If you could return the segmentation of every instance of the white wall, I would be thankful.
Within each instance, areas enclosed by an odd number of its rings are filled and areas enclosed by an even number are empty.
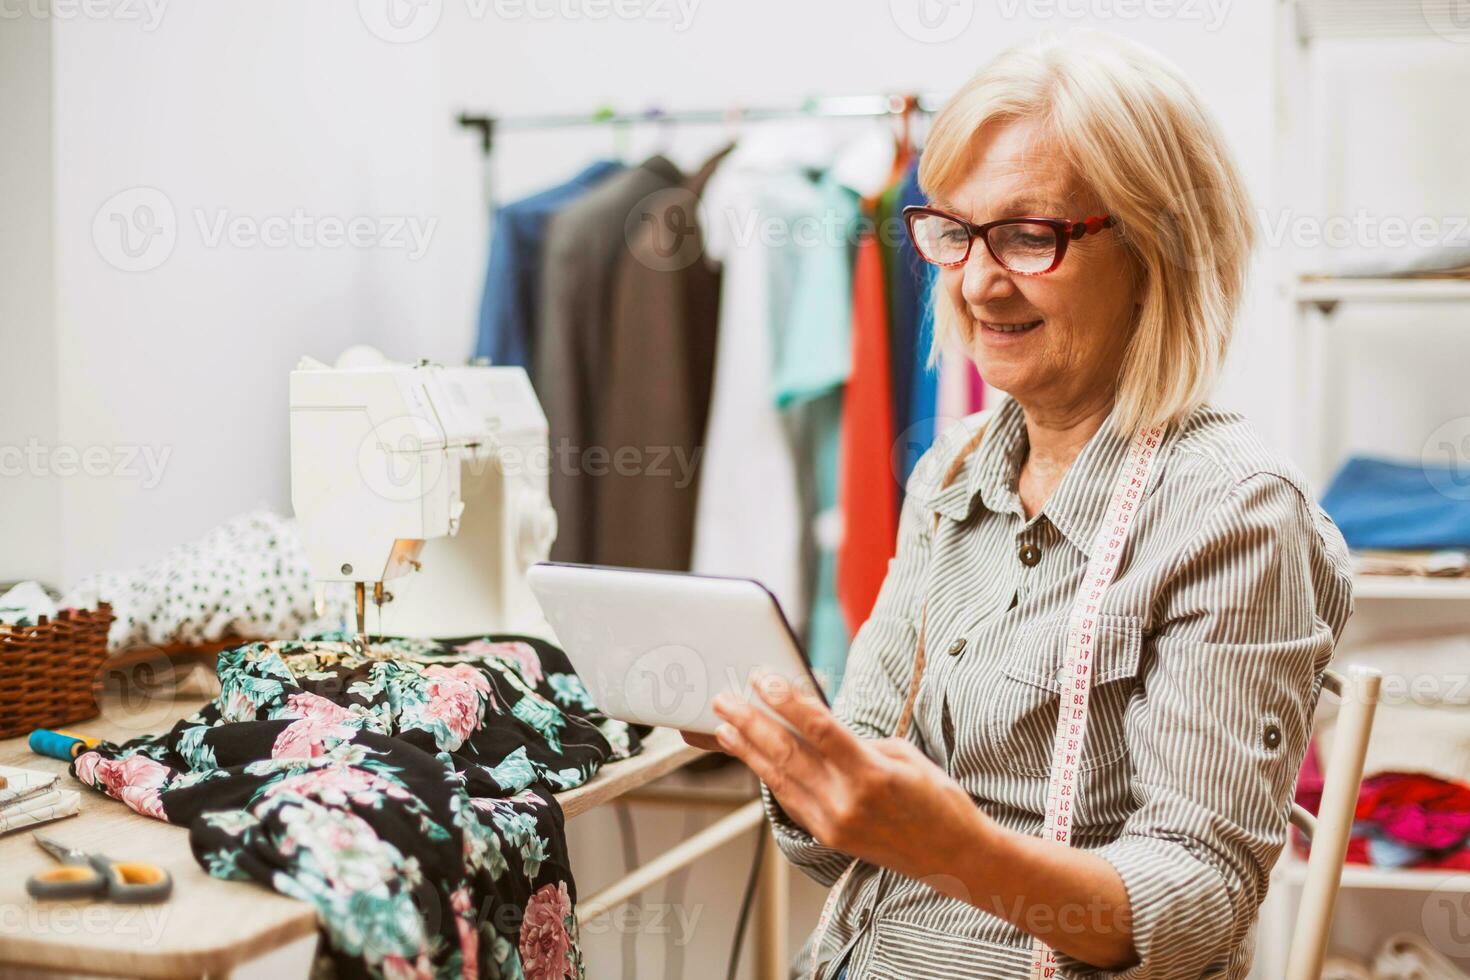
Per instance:
[[[28,576],[53,579],[60,573],[61,553],[60,487],[58,481],[27,465],[23,454],[31,444],[50,446],[57,442],[59,406],[55,388],[57,350],[54,331],[53,164],[52,149],[51,22],[39,18],[0,25],[0,115],[7,142],[0,160],[0,322],[0,446],[9,447],[0,462],[0,543],[0,581]]]
[[[951,89],[999,47],[1045,28],[1066,29],[1080,20],[1023,16],[1048,4],[1020,3],[1013,18],[978,4],[966,29],[945,43],[922,43],[901,31],[887,5],[686,2],[685,7],[648,0],[641,20],[517,16],[514,0],[434,0],[419,9],[439,15],[428,35],[409,43],[383,17],[388,0],[303,5],[286,2],[153,0],[108,17],[51,19],[54,248],[54,364],[36,363],[35,378],[54,378],[54,432],[39,419],[24,430],[79,451],[103,446],[119,471],[106,476],[70,475],[56,481],[57,530],[41,520],[27,523],[61,546],[10,551],[0,577],[42,575],[64,582],[101,567],[133,565],[257,502],[286,509],[285,374],[301,353],[329,357],[351,342],[377,342],[396,356],[459,359],[469,352],[485,252],[485,223],[476,140],[451,122],[457,109],[473,106],[511,113],[589,108],[793,103],[808,95]],[[1268,194],[1270,155],[1260,123],[1269,109],[1269,77],[1240,70],[1241,55],[1261,45],[1268,17],[1254,5],[1229,8],[1216,31],[1202,3],[1198,19],[1093,21],[1155,44],[1188,68],[1226,128],[1254,188]],[[255,223],[299,212],[309,221],[405,217],[432,231],[421,257],[402,249],[210,243],[207,232],[221,216]],[[569,173],[615,144],[607,131],[506,135],[496,149],[497,186],[507,198]],[[1257,301],[1243,318],[1238,357],[1221,397],[1255,412],[1270,431],[1281,363],[1271,355],[1276,313]],[[173,216],[173,251],[143,253],[140,271],[124,271],[117,224],[149,201]],[[692,164],[727,134],[715,126],[672,136],[675,159]],[[7,199],[40,207],[48,190],[35,179],[8,184]],[[4,394],[10,419],[38,411],[24,388]],[[633,156],[656,142],[642,131],[631,138]],[[37,21],[6,20],[7,38]]]
[[[419,259],[405,249],[326,246],[321,223],[364,218],[380,229],[389,215],[429,222],[431,51],[387,46],[368,33],[350,7],[226,0],[165,5],[155,18],[123,19],[122,6],[110,17],[12,18],[0,23],[7,40],[45,25],[52,41],[36,48],[54,67],[54,86],[38,85],[30,97],[50,106],[56,164],[47,179],[7,181],[7,207],[42,207],[55,213],[52,362],[36,361],[32,383],[55,394],[56,406],[50,430],[42,419],[25,431],[80,452],[96,446],[113,464],[59,479],[60,548],[5,549],[0,577],[41,576],[62,584],[97,568],[134,565],[256,503],[287,509],[286,373],[304,352],[329,359],[350,342],[375,342],[394,353],[455,357],[463,343],[446,344],[423,328],[435,322]],[[211,235],[221,217],[257,229],[270,217],[300,220],[279,247]],[[141,218],[138,205],[150,205],[162,234],[134,261],[121,252],[118,220]],[[24,389],[4,392],[4,418],[29,417],[38,410]],[[44,529],[46,510],[38,505],[25,510]]]
[[[1421,222],[1424,239],[1455,249],[1470,265],[1470,186],[1464,161],[1470,160],[1470,134],[1460,96],[1470,83],[1470,45],[1433,40],[1390,43],[1346,43],[1322,47],[1315,70],[1324,96],[1322,122],[1326,180],[1322,189],[1321,211],[1353,220],[1361,230],[1348,233],[1349,247],[1319,247],[1309,260],[1316,268],[1342,266],[1358,254],[1391,262],[1407,262],[1427,251],[1406,240],[1404,229]],[[1464,304],[1427,304],[1414,306],[1346,305],[1334,316],[1332,354],[1337,382],[1331,439],[1340,450],[1418,459],[1432,433],[1448,420],[1470,416],[1470,384],[1466,337],[1470,322]]]

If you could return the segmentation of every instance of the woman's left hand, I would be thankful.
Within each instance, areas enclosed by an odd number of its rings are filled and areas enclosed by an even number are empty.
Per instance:
[[[960,786],[911,743],[899,738],[863,739],[850,732],[816,696],[795,690],[784,678],[768,675],[754,685],[760,698],[795,729],[795,734],[742,699],[721,693],[714,702],[715,711],[726,723],[715,733],[721,747],[743,760],[772,792],[786,813],[820,843],[916,879],[929,879],[933,887],[949,892],[955,855],[983,849],[990,822]]]

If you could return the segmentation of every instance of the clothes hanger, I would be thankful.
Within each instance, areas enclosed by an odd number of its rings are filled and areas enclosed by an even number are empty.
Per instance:
[[[741,134],[746,114],[745,106],[737,105],[731,105],[724,111],[724,143],[729,144],[737,142]]]
[[[620,162],[627,164],[630,150],[628,127],[627,123],[618,119],[616,111],[610,106],[604,104],[593,111],[592,118],[596,122],[611,122],[612,146],[612,157]]]
[[[667,156],[670,150],[672,122],[664,108],[654,104],[642,113],[644,120],[654,124],[654,136],[652,148],[648,156]]]
[[[892,165],[881,188],[873,194],[864,197],[862,202],[864,209],[872,209],[877,206],[882,195],[892,186],[902,180],[913,159],[912,130],[911,121],[918,104],[917,95],[903,95],[890,97],[890,114],[897,118],[898,131],[894,139]]]

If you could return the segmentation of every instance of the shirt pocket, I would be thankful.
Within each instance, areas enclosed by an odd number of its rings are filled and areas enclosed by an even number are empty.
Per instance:
[[[910,921],[880,919],[875,927],[872,954],[860,976],[865,980],[914,980],[918,978],[953,977],[980,980],[1012,980],[1029,975],[1032,957],[1030,949],[981,940],[955,931],[945,931]],[[849,980],[856,980],[859,972],[849,971]]]
[[[999,679],[987,713],[988,738],[1005,767],[1013,772],[1031,776],[1049,776],[1061,696],[1068,630],[1065,622],[1052,621],[1022,633],[1017,648],[1001,665]],[[1079,770],[1085,772],[1112,765],[1125,755],[1124,716],[1137,679],[1142,645],[1141,620],[1135,615],[1099,614],[1094,639],[1092,688],[1089,698],[1088,723]]]

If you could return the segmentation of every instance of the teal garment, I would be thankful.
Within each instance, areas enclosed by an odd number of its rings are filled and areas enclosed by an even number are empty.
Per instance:
[[[775,219],[790,232],[783,261],[773,262],[772,274],[782,277],[786,288],[770,293],[784,308],[772,309],[772,322],[775,333],[774,398],[794,431],[812,564],[807,577],[809,604],[805,642],[809,658],[830,697],[841,685],[850,639],[836,596],[836,534],[828,529],[837,527],[838,453],[844,391],[851,365],[852,271],[859,215],[857,195],[832,179],[794,174],[772,183],[762,200],[763,219]]]

